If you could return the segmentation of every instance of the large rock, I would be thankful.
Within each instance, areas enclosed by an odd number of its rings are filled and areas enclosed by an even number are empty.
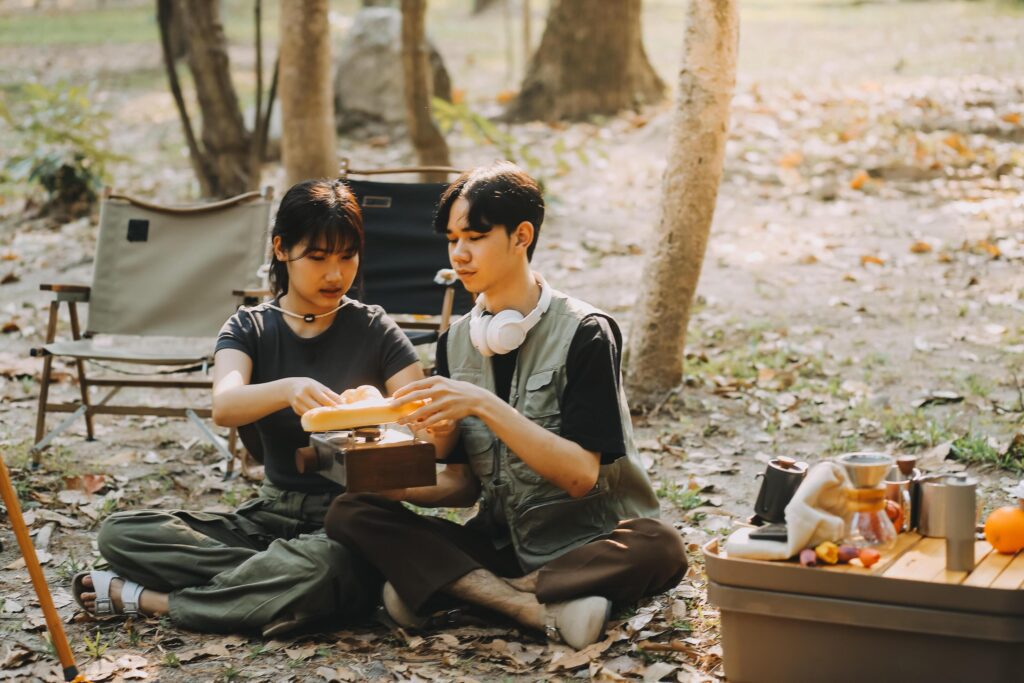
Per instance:
[[[344,39],[337,65],[335,84],[335,108],[338,133],[375,135],[381,133],[398,134],[405,131],[404,81],[401,60],[401,13],[398,9],[383,7],[368,7],[359,11]],[[441,57],[428,38],[427,44],[435,96],[451,100],[451,82]]]

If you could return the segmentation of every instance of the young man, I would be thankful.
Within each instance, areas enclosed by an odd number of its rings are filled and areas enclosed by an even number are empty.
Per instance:
[[[328,535],[361,552],[385,575],[384,605],[399,625],[416,626],[447,597],[490,608],[579,649],[596,641],[603,633],[612,602],[626,603],[666,590],[680,581],[687,567],[683,542],[672,527],[657,520],[658,503],[634,447],[629,414],[620,384],[620,332],[612,317],[549,287],[529,266],[544,216],[543,195],[535,182],[514,164],[503,162],[465,173],[443,194],[434,227],[448,236],[451,263],[467,290],[478,295],[476,309],[453,325],[438,343],[437,376],[411,383],[394,394],[401,403],[429,398],[429,404],[403,420],[410,428],[440,430],[456,423],[461,439],[450,454],[436,486],[388,492],[386,496],[348,493],[335,500],[324,522]],[[411,512],[397,500],[424,506],[471,506],[479,500],[480,513],[464,526]]]

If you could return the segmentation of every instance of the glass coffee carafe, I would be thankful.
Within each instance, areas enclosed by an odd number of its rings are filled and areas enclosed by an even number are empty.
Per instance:
[[[885,510],[886,492],[884,480],[895,461],[890,455],[879,453],[848,453],[837,458],[837,462],[844,467],[852,486],[846,490],[846,533],[843,543],[859,547],[871,547],[881,550],[891,549],[898,533]]]

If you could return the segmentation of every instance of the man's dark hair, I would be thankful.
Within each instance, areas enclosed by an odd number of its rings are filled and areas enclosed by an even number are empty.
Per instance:
[[[469,206],[467,229],[479,233],[489,232],[494,226],[502,226],[510,235],[522,221],[529,221],[534,227],[534,238],[527,251],[527,259],[531,259],[539,238],[545,211],[543,194],[537,182],[516,165],[507,161],[501,161],[468,171],[457,178],[447,189],[442,196],[434,218],[434,230],[442,234],[446,233],[452,205],[460,197],[465,198]]]
[[[288,189],[279,206],[271,236],[281,238],[281,249],[287,253],[297,245],[305,243],[306,248],[299,258],[316,249],[322,249],[328,253],[346,253],[362,256],[364,245],[364,235],[361,211],[357,201],[350,189],[340,181],[329,179],[318,179],[301,182]],[[270,288],[277,297],[288,292],[287,263],[272,257],[269,272]]]

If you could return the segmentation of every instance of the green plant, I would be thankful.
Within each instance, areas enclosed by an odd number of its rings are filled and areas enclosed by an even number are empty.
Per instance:
[[[107,174],[107,164],[122,158],[110,152],[107,146],[106,114],[95,107],[86,88],[60,82],[51,87],[36,83],[23,84],[8,101],[0,100],[0,118],[15,131],[15,146],[9,153],[5,166],[6,181],[35,184],[47,192],[47,209],[78,215],[86,213],[95,201]]]
[[[984,398],[988,397],[993,388],[991,382],[985,377],[975,374],[970,374],[964,380],[964,386],[972,395]]]
[[[887,412],[879,417],[884,439],[888,442],[896,442],[900,447],[913,449],[918,448],[933,447],[947,440],[953,436],[948,426],[927,418],[921,410],[913,413],[891,413]]]
[[[65,560],[56,567],[56,573],[62,582],[70,583],[73,577],[79,572],[86,568],[86,564],[78,559],[72,551]]]
[[[1015,438],[1004,453],[1000,453],[983,434],[977,434],[972,431],[954,441],[950,450],[952,457],[962,462],[991,465],[1004,469],[1016,472],[1024,472],[1024,439]]]
[[[857,451],[859,442],[856,435],[851,434],[843,436],[833,436],[830,440],[826,447],[827,454],[838,454]]]
[[[181,663],[177,656],[172,652],[166,652],[160,665],[170,668],[181,668]]]
[[[93,659],[99,659],[104,653],[108,649],[109,645],[104,635],[100,630],[96,630],[91,638],[87,635],[83,637],[86,654]]]
[[[240,679],[242,675],[242,670],[234,666],[229,666],[223,670],[216,680],[219,681],[223,681],[227,682],[236,681]]]
[[[676,631],[681,631],[688,635],[694,630],[692,625],[689,620],[681,619],[676,619],[669,623],[669,627]]]
[[[684,511],[692,510],[700,506],[703,502],[703,498],[700,494],[699,490],[686,488],[674,482],[662,482],[657,491],[658,497],[669,501],[677,508]]]
[[[517,162],[521,161],[531,168],[540,167],[540,160],[531,154],[525,145],[518,145],[512,136],[502,131],[491,121],[480,113],[474,111],[464,102],[454,103],[435,97],[432,101],[432,112],[441,132],[446,135],[457,127],[474,143],[484,145],[492,145],[498,148],[503,156],[511,161]]]
[[[432,102],[432,112],[441,132],[446,135],[457,127],[474,143],[480,145],[491,145],[497,148],[504,158],[527,167],[543,186],[543,172],[551,170],[551,166],[545,163],[531,152],[530,144],[519,141],[509,133],[501,130],[488,118],[470,108],[466,102],[454,103],[435,97]],[[589,165],[589,155],[582,144],[571,148],[559,137],[549,148],[553,156],[554,170],[557,175],[565,175],[570,169],[569,155],[575,156],[582,165]]]

